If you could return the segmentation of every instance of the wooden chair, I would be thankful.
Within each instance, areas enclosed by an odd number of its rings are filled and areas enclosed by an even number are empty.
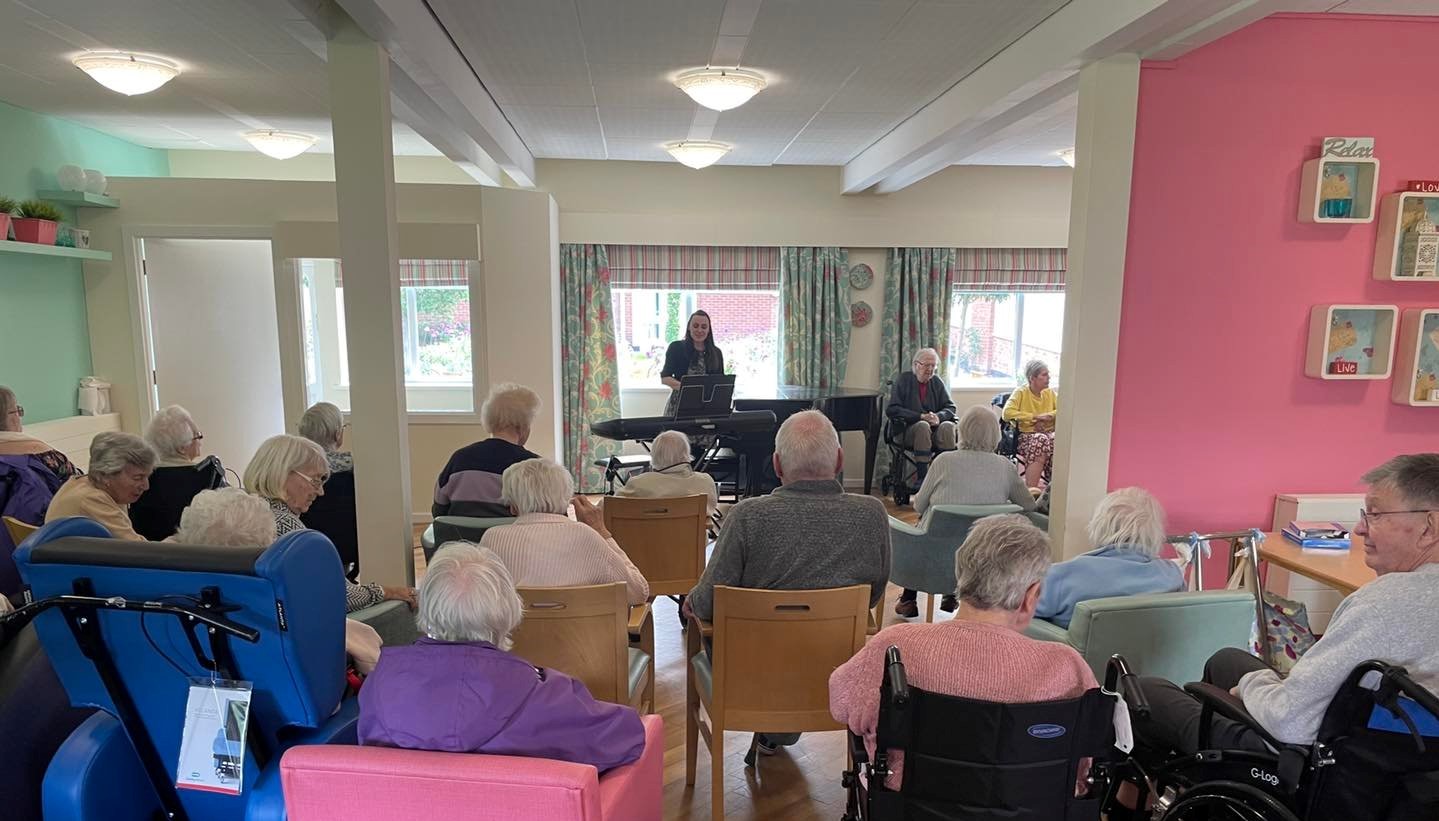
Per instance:
[[[828,685],[830,673],[864,646],[870,615],[868,585],[822,590],[771,591],[719,586],[714,589],[714,623],[693,620],[687,632],[686,785],[695,783],[698,738],[702,736],[710,752],[712,767],[712,818],[722,819],[724,802],[724,733],[728,730],[783,733],[844,729],[830,716]],[[712,659],[702,650],[702,637],[712,638]]]
[[[31,534],[38,530],[39,526],[29,524],[9,516],[4,516],[3,521],[12,541],[17,546],[26,538]]]
[[[704,569],[705,557],[708,498],[703,495],[671,498],[635,498],[612,496],[604,498],[603,509],[605,526],[648,582],[652,596],[687,594],[697,583]]]
[[[604,585],[518,589],[525,608],[522,624],[514,633],[512,652],[533,664],[557,670],[582,681],[597,700],[634,706],[643,713],[653,712],[654,700],[653,626],[648,603],[630,609],[624,582],[617,582]],[[631,622],[640,631],[648,621],[648,652],[630,647]]]

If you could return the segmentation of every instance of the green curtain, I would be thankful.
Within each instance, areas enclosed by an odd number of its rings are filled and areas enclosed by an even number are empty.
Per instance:
[[[956,248],[891,248],[888,255],[881,329],[880,378],[882,384],[909,369],[914,355],[921,348],[934,347],[939,355],[939,372],[948,386],[947,366],[949,327],[953,291],[956,280]],[[887,448],[880,448],[877,457],[876,476],[888,469],[889,457]]]
[[[829,388],[842,385],[846,373],[852,323],[849,294],[850,290],[846,249],[834,247],[781,247],[780,252],[780,319],[779,330],[782,346],[780,381],[784,384]]]
[[[594,461],[620,453],[620,443],[591,436],[588,429],[591,423],[621,416],[614,330],[611,314],[610,275],[605,247],[597,244],[561,244],[560,276],[562,329],[561,346],[563,443],[563,463],[574,477],[578,493],[594,493],[603,490],[603,470],[594,465]]]

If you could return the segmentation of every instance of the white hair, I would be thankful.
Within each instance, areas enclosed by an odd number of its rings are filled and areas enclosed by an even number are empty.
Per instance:
[[[993,453],[998,446],[1001,436],[1000,426],[998,417],[990,407],[976,405],[967,409],[958,421],[959,449]]]
[[[1369,486],[1391,486],[1406,502],[1406,506],[1417,508],[1427,507],[1439,509],[1439,453],[1417,453],[1397,456],[1363,475],[1362,481]]]
[[[925,347],[916,351],[912,359],[912,362],[918,362],[920,358],[926,354],[930,354],[934,356],[937,364],[940,357],[938,351],[932,347]]]
[[[334,451],[340,442],[343,426],[343,416],[338,406],[329,402],[318,402],[307,409],[298,422],[297,431],[299,435],[318,444],[327,452]]]
[[[1024,368],[1024,373],[1026,381],[1036,378],[1041,372],[1049,370],[1048,365],[1043,360],[1035,359],[1027,362]]]
[[[441,545],[430,561],[418,590],[417,626],[428,636],[439,641],[462,642],[485,641],[507,651],[511,645],[510,635],[520,623],[523,615],[523,603],[516,589],[510,572],[494,552],[466,541],[451,541]]]
[[[783,474],[782,481],[835,478],[840,449],[838,434],[829,418],[817,410],[808,410],[790,415],[780,427],[776,435],[775,451]]]
[[[525,386],[514,383],[501,383],[493,387],[481,407],[481,421],[486,430],[492,435],[499,431],[526,431],[530,429],[537,414],[541,403],[539,395],[533,390]]]
[[[193,443],[199,431],[188,411],[179,405],[170,405],[156,412],[146,427],[144,437],[163,459],[184,458],[183,451]]]
[[[102,477],[118,475],[128,466],[150,471],[154,468],[157,462],[157,453],[142,437],[133,434],[114,431],[105,431],[96,435],[91,441],[89,472],[92,477]]]
[[[182,544],[225,546],[267,546],[276,540],[276,526],[274,515],[265,501],[238,488],[227,487],[199,492],[181,514],[180,526],[173,540]]]
[[[302,437],[286,434],[281,434],[269,438],[262,443],[246,468],[243,478],[245,489],[267,499],[284,499],[284,483],[293,471],[321,476],[328,473],[328,461],[322,448],[314,442]]]
[[[501,477],[501,500],[514,507],[520,514],[535,513],[566,514],[574,492],[573,480],[565,469],[551,460],[539,458],[522,460],[506,468]]]
[[[1087,533],[1092,547],[1097,548],[1112,545],[1126,545],[1134,547],[1152,556],[1158,553],[1165,543],[1166,536],[1163,510],[1156,498],[1140,487],[1126,487],[1112,492],[1105,496],[1097,506],[1087,526]]]
[[[18,407],[18,400],[15,393],[8,387],[0,385],[0,431],[13,430],[19,432],[22,428],[22,424],[18,419],[13,429],[8,427],[10,411]]]
[[[663,470],[681,464],[689,464],[691,456],[690,442],[686,434],[671,430],[660,433],[653,441],[651,447],[651,466],[656,470]]]
[[[972,525],[965,540],[956,553],[955,566],[958,597],[966,604],[980,609],[1019,610],[1028,588],[1044,579],[1051,560],[1051,544],[1047,534],[1021,515],[1008,514],[982,518]]]

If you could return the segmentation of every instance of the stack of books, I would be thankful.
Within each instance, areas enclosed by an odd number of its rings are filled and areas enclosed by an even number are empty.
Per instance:
[[[1282,530],[1285,538],[1305,549],[1334,550],[1344,550],[1349,548],[1351,543],[1349,531],[1339,523],[1329,522],[1293,521]]]

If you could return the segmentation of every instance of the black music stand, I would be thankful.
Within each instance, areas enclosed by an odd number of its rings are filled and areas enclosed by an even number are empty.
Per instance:
[[[731,413],[736,377],[732,375],[687,375],[682,377],[679,392],[679,396],[673,418],[680,419],[726,416]]]

